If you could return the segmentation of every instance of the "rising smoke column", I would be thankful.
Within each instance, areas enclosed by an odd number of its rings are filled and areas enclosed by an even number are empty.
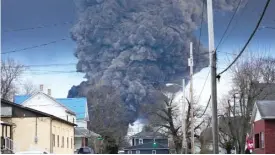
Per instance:
[[[205,49],[201,47],[198,49],[198,42],[193,33],[201,19],[201,9],[203,4],[201,0],[81,0],[77,0],[76,3],[79,10],[79,17],[78,21],[72,30],[72,38],[77,44],[75,55],[79,60],[77,66],[77,71],[86,73],[87,82],[82,83],[80,91],[87,91],[82,94],[90,95],[86,92],[97,85],[106,85],[114,87],[120,91],[121,97],[127,107],[132,115],[128,118],[129,123],[136,119],[140,104],[150,102],[152,92],[154,92],[156,86],[160,86],[168,82],[176,80],[188,75],[189,42],[192,41],[194,45],[194,49],[195,73],[208,65],[208,56]],[[214,4],[216,8],[230,11],[237,6],[236,0],[217,0]]]

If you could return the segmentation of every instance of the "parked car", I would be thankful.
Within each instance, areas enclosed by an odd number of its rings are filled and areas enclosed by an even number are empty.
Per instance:
[[[22,152],[17,152],[14,154],[50,154],[48,152],[44,151],[26,151]]]
[[[82,147],[78,149],[77,154],[94,154],[94,150],[92,148],[88,147]]]

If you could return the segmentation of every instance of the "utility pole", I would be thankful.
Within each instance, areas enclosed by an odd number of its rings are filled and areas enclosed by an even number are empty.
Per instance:
[[[190,54],[189,63],[188,61],[190,68],[190,106],[191,122],[191,154],[194,154],[194,115],[193,100],[193,64],[194,66],[193,61],[193,44],[194,43],[190,42]]]
[[[214,32],[213,19],[213,15],[212,0],[207,0],[207,7],[208,25],[208,34],[209,46],[209,50],[211,74],[211,91],[212,109],[212,126],[213,144],[213,152],[214,154],[218,154],[219,152],[218,143],[218,136],[219,131],[218,131],[217,105],[217,94],[216,71],[216,53],[214,43]]]
[[[186,119],[185,114],[186,110],[185,107],[186,109],[185,98],[185,79],[183,79],[182,82],[182,94],[183,92],[182,101],[182,113],[183,111],[182,116],[182,130],[183,134],[182,145],[182,154],[187,154],[187,150],[186,139],[186,124],[185,126]]]

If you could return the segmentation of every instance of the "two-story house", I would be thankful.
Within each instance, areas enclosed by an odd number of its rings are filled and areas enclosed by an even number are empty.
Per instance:
[[[126,148],[124,148],[124,153],[127,154],[169,154],[168,139],[169,138],[159,132],[149,131],[144,130],[130,137],[131,141],[131,146]]]
[[[87,124],[89,120],[88,108],[87,103],[87,99],[85,98],[53,98],[51,95],[51,91],[49,88],[47,94],[43,92],[43,85],[40,86],[40,91],[36,93],[33,95],[17,95],[15,96],[14,101],[18,104],[20,104],[26,107],[32,108],[43,112],[48,113],[60,118],[77,124],[77,127],[75,127],[74,131],[74,147],[75,151],[81,147],[87,146],[91,146],[97,152],[97,148],[100,148],[94,140],[89,143],[88,144],[89,138],[95,139],[101,135],[99,135],[87,129]]]
[[[9,151],[13,153],[32,150],[47,152],[57,154],[72,154],[74,151],[73,141],[74,133],[74,128],[75,124],[68,121],[47,113],[43,112],[30,108],[8,101],[1,99],[1,125],[2,129],[1,140],[1,150],[5,151]]]

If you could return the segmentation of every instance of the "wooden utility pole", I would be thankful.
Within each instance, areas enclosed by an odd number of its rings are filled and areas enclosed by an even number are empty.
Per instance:
[[[194,154],[194,115],[193,94],[193,64],[194,66],[193,61],[193,44],[194,43],[190,42],[190,57],[188,62],[190,67],[190,106],[191,122],[191,154]]]
[[[212,126],[213,144],[213,152],[214,154],[218,154],[219,152],[218,139],[219,133],[218,129],[217,110],[217,94],[216,71],[216,53],[214,43],[214,32],[213,19],[213,15],[212,0],[207,0],[207,7],[208,25],[208,31],[209,49],[210,62],[211,76],[211,91],[212,109]]]
[[[183,90],[182,94],[183,92],[182,101],[182,130],[183,134],[182,145],[182,154],[187,154],[187,149],[186,134],[186,117],[185,112],[186,112],[185,108],[186,110],[185,97],[185,79],[183,79],[182,82],[182,92]]]

